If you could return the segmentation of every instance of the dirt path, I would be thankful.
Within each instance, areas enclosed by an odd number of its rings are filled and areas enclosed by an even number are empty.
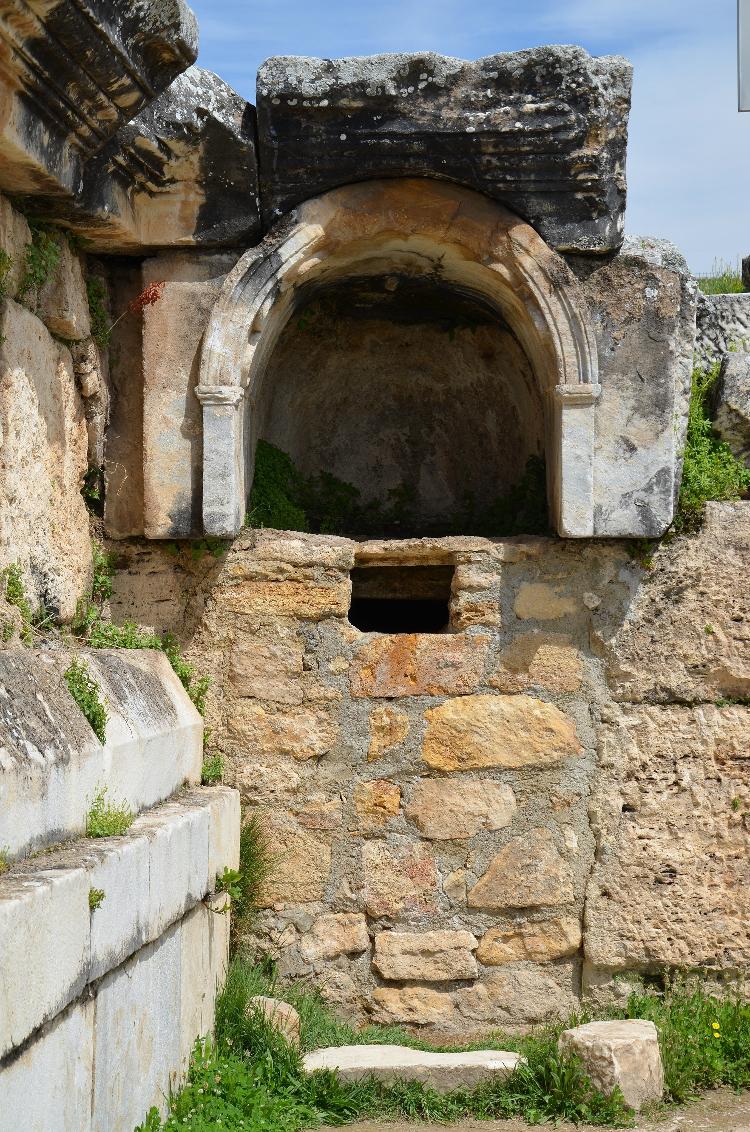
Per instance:
[[[635,1132],[750,1132],[750,1092],[739,1096],[724,1089],[710,1094],[695,1104],[671,1110],[659,1120],[639,1123]],[[467,1120],[457,1124],[441,1125],[412,1122],[387,1123],[367,1122],[345,1126],[355,1132],[531,1132],[531,1126],[522,1121],[483,1121]],[[602,1132],[590,1126],[566,1124],[554,1125],[556,1132]],[[318,1132],[341,1132],[341,1129],[323,1128]]]

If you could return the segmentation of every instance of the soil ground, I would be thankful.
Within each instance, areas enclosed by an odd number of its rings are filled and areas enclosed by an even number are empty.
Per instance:
[[[648,1120],[638,1123],[635,1132],[750,1132],[750,1093],[736,1094],[725,1089],[708,1094],[698,1102],[684,1107],[670,1109],[655,1120]],[[441,1125],[412,1122],[385,1123],[367,1122],[345,1126],[355,1132],[530,1132],[531,1126],[520,1120],[502,1121],[484,1121],[466,1120],[457,1124]],[[556,1132],[602,1132],[590,1126],[565,1124],[554,1125]],[[321,1128],[318,1132],[341,1132],[341,1129]]]

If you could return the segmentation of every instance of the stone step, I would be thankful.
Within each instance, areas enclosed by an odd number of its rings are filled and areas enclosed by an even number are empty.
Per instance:
[[[25,650],[17,652],[0,652],[0,849],[12,860],[82,834],[95,792],[106,786],[109,800],[136,813],[162,802],[183,785],[201,781],[203,723],[163,652],[148,650],[90,650],[75,654],[62,650]],[[74,657],[84,661],[100,692],[107,714],[104,744],[100,742],[67,689],[64,674]]]
[[[303,1057],[304,1071],[309,1074],[322,1069],[333,1069],[343,1081],[357,1081],[370,1077],[386,1083],[398,1081],[415,1081],[440,1093],[445,1093],[461,1088],[472,1089],[489,1080],[503,1079],[509,1076],[522,1059],[518,1054],[504,1051],[484,1050],[460,1053],[442,1053],[422,1051],[396,1045],[382,1045],[374,1044],[322,1048]]]
[[[240,821],[239,793],[226,787],[197,788],[138,817],[124,836],[82,840],[17,864],[0,877],[0,1060],[26,1042],[40,1027],[52,1021],[89,986],[158,938],[215,890],[216,879],[226,867],[237,868]],[[95,911],[89,907],[92,889],[105,894]]]

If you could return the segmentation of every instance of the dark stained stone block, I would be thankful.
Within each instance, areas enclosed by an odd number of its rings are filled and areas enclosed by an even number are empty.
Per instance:
[[[334,60],[276,56],[260,66],[257,91],[262,213],[268,225],[302,201],[344,183],[388,176],[435,176],[465,184],[498,199],[536,227],[553,248],[601,254],[620,246],[625,202],[625,160],[632,68],[623,57],[591,57],[582,48],[563,46],[500,54],[471,62],[433,54],[392,54]]]

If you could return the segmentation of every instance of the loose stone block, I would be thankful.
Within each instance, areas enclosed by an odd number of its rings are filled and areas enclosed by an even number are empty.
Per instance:
[[[477,950],[477,959],[486,966],[497,966],[520,961],[529,961],[539,963],[549,962],[576,954],[580,950],[582,939],[581,924],[573,916],[563,916],[548,921],[520,924],[511,929],[491,928],[483,935]]]
[[[488,869],[468,893],[467,902],[469,907],[490,911],[500,911],[504,909],[549,906],[570,903],[573,899],[573,883],[568,866],[556,848],[552,834],[545,827],[531,830],[525,838],[514,838],[494,857]]]
[[[641,1020],[620,1020],[607,1022],[594,1022],[567,1030],[561,1034],[558,1044],[561,1052],[575,1054],[580,1060],[593,1085],[606,1095],[611,1095],[615,1087],[619,1087],[627,1104],[638,1112],[646,1103],[661,1101],[664,1087],[664,1077],[657,1030],[653,1022]]]
[[[513,791],[508,785],[489,780],[465,781],[458,783],[423,779],[416,785],[410,802],[405,811],[406,817],[415,822],[422,835],[435,840],[467,839],[482,830],[498,830],[510,824],[516,812],[516,803]]]
[[[300,945],[302,955],[314,961],[334,959],[342,955],[353,955],[360,954],[369,948],[370,940],[365,916],[360,913],[332,913],[317,917],[310,931],[303,938]]]
[[[391,636],[380,636],[367,643],[355,657],[350,670],[351,689],[353,696],[390,697],[421,695],[452,695],[474,691],[481,679],[490,638],[483,636],[473,636],[418,634],[400,634]]]
[[[276,998],[265,996],[253,996],[247,1001],[246,1013],[250,1016],[258,1011],[266,1018],[270,1025],[286,1038],[289,1043],[299,1049],[301,1021],[298,1011],[288,1003]]]
[[[403,912],[425,912],[434,910],[437,884],[437,873],[434,859],[427,848],[421,844],[403,841],[393,844],[380,841],[369,841],[362,846],[362,858],[364,873],[364,895],[365,911],[373,917],[388,916]]]
[[[467,931],[438,930],[424,933],[384,932],[376,934],[373,965],[383,978],[396,981],[441,982],[476,978],[478,971],[477,963],[473,953],[477,947],[477,939]]]
[[[426,711],[427,726],[422,751],[423,762],[441,771],[451,771],[490,767],[543,767],[553,765],[583,752],[577,736],[574,722],[553,705],[524,695],[504,696],[475,695],[447,701],[438,707]]]
[[[474,1051],[470,1053],[447,1054],[412,1050],[406,1047],[387,1045],[361,1045],[321,1049],[306,1055],[303,1060],[304,1073],[309,1074],[322,1069],[332,1070],[344,1081],[357,1081],[373,1078],[383,1082],[414,1081],[439,1093],[446,1093],[459,1088],[472,1089],[485,1082],[501,1080],[508,1076],[522,1059],[517,1054],[498,1051]]]
[[[402,742],[408,735],[410,726],[408,716],[393,707],[387,706],[373,708],[369,719],[370,737],[370,742],[367,755],[368,761],[376,761]]]
[[[431,53],[382,55],[334,60],[283,57],[266,60],[257,75],[262,208],[267,219],[281,215],[296,204],[331,187],[362,179],[392,176],[447,177],[503,201],[538,228],[552,247],[597,252],[615,249],[621,243],[626,125],[630,98],[631,68],[621,57],[593,58],[578,47],[545,47],[467,62]]]

